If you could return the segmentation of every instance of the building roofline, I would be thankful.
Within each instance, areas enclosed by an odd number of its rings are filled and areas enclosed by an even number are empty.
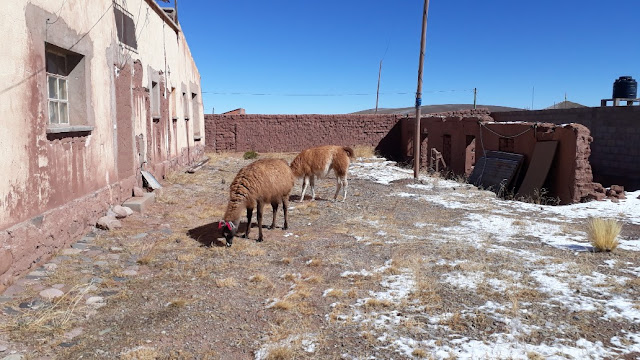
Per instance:
[[[150,7],[176,32],[176,34],[180,32],[180,28],[164,11],[155,1],[156,0],[145,0]]]

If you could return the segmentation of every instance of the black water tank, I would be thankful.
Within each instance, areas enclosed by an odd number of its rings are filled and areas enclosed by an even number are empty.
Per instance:
[[[637,96],[637,82],[630,76],[621,76],[614,82],[613,89],[613,98],[630,98],[635,99]]]

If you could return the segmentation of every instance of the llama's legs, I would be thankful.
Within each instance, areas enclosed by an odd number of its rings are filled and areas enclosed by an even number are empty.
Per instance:
[[[343,182],[342,187],[344,192],[344,196],[342,201],[344,202],[346,199],[347,194],[348,182],[346,175],[345,176],[343,179]]]
[[[339,176],[337,177],[336,178],[336,191],[334,195],[334,201],[338,200],[337,199],[337,197],[342,187],[342,180]]]
[[[288,211],[289,195],[287,195],[282,198],[283,205],[284,221],[283,230],[287,230],[288,228]]]
[[[313,175],[311,175],[309,179],[310,186],[312,195],[312,201],[315,200],[315,176]]]
[[[263,212],[264,203],[260,201],[257,205],[257,218],[259,235],[257,241],[258,242],[262,242],[263,240],[262,226]]]
[[[247,208],[247,225],[245,235],[244,233],[243,238],[248,238],[251,226],[251,222],[252,218],[253,208]]]
[[[272,202],[271,204],[273,212],[272,224],[271,225],[269,228],[270,229],[274,229],[276,225],[276,216],[279,204],[279,202]]]
[[[306,191],[308,183],[307,182],[307,177],[305,176],[303,176],[302,191],[301,196],[299,201],[302,202],[304,199],[304,195]]]

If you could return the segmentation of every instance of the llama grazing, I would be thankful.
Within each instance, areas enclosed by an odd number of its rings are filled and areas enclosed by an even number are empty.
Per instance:
[[[230,186],[230,198],[223,220],[219,222],[218,228],[223,230],[223,234],[226,240],[226,245],[231,247],[233,238],[238,230],[242,210],[246,209],[247,219],[247,228],[244,237],[248,237],[250,231],[253,209],[257,207],[257,219],[259,235],[257,241],[263,241],[262,224],[263,206],[267,203],[271,204],[273,211],[273,219],[270,229],[275,228],[276,215],[279,204],[283,203],[284,221],[283,229],[288,229],[288,205],[289,197],[295,181],[288,163],[282,159],[260,159],[246,166],[239,171]]]
[[[331,169],[335,172],[337,187],[334,197],[334,202],[342,188],[344,195],[342,201],[346,200],[348,182],[347,181],[347,171],[350,163],[350,159],[354,158],[354,152],[351,147],[343,146],[327,145],[303,150],[292,162],[290,166],[296,178],[303,177],[302,191],[299,202],[303,201],[307,186],[310,185],[312,197],[315,201],[315,192],[314,185],[316,177],[321,178],[327,175]]]

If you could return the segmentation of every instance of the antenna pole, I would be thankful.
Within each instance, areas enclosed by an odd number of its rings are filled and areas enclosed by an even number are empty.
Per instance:
[[[422,76],[426,41],[427,19],[429,0],[425,0],[424,3],[422,25],[421,45],[420,50],[418,76],[418,80],[415,105],[416,113],[415,120],[414,143],[414,179],[418,179],[419,175],[420,159],[420,131],[422,95]]]

